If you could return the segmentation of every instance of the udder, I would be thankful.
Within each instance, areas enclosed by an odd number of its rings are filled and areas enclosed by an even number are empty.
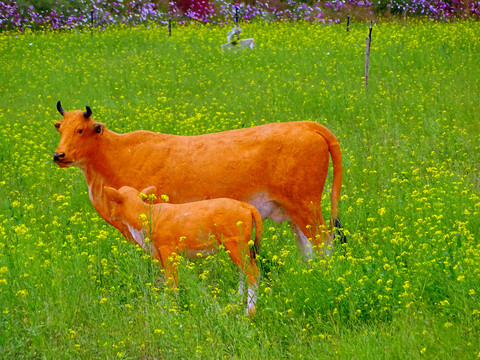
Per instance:
[[[270,199],[268,193],[262,192],[263,193],[258,193],[251,197],[248,202],[256,208],[259,212],[262,218],[262,219],[269,218],[276,222],[280,224],[284,221],[291,221],[292,219],[285,210],[280,203],[274,200]]]

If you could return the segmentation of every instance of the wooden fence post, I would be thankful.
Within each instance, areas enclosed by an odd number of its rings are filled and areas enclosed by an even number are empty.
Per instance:
[[[347,31],[346,29],[347,33],[349,32],[350,22],[350,15],[348,15],[347,18]]]
[[[235,18],[236,27],[238,27],[239,19],[239,7],[237,6],[236,5]],[[237,40],[237,42],[240,42],[240,34],[238,31],[236,34]]]
[[[170,17],[168,20],[168,35],[170,38],[171,34],[171,25],[172,21]]]
[[[365,87],[367,87],[368,83],[369,63],[370,48],[371,42],[372,26],[370,26],[369,30],[369,34],[366,38],[366,46],[365,65]]]

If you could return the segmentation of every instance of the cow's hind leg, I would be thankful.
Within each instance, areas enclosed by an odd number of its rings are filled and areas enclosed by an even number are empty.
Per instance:
[[[305,258],[310,259],[313,255],[312,247],[316,249],[320,253],[324,247],[326,252],[329,255],[331,247],[331,240],[321,212],[320,207],[310,203],[309,205],[300,206],[295,209],[287,209],[288,212],[292,220],[290,224],[300,250],[305,257]]]
[[[307,260],[311,259],[313,255],[313,245],[296,224],[294,221],[290,221],[289,224],[298,246],[301,253],[304,257]]]

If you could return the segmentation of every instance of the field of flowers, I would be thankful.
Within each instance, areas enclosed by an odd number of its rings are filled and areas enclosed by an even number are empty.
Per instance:
[[[472,21],[452,23],[417,21],[405,27],[403,23],[378,24],[373,29],[368,89],[362,80],[367,27],[355,23],[347,35],[344,26],[307,23],[257,22],[242,25],[244,36],[255,38],[255,48],[241,51],[221,51],[229,27],[212,25],[180,27],[168,38],[165,28],[115,26],[103,31],[88,31],[0,33],[0,304],[0,358],[328,358],[469,359],[480,358],[480,102],[480,25]],[[60,138],[53,125],[60,117],[54,106],[59,99],[67,111],[91,106],[94,118],[116,132],[144,129],[175,134],[192,135],[279,121],[314,120],[326,125],[338,136],[343,152],[344,174],[340,211],[349,242],[334,249],[331,257],[318,256],[307,262],[302,260],[288,227],[265,221],[261,256],[263,263],[256,318],[243,317],[244,306],[236,293],[239,274],[225,253],[194,262],[184,261],[180,267],[180,295],[174,296],[163,284],[161,271],[141,249],[127,242],[98,216],[90,203],[83,174],[76,168],[60,169],[51,159]],[[328,179],[324,205],[328,216]]]

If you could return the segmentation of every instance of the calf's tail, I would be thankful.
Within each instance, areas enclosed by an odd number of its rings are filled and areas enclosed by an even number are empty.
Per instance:
[[[260,215],[256,209],[252,205],[252,217],[254,221],[255,225],[255,232],[254,245],[251,250],[251,258],[254,259],[256,258],[256,255],[258,255],[260,250],[260,245],[263,228],[263,224],[262,219]]]

